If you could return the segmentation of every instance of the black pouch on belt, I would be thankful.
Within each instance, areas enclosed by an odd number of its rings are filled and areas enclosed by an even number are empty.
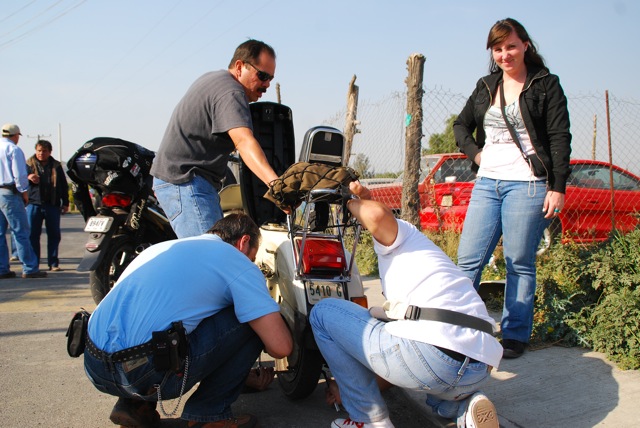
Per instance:
[[[66,333],[67,341],[67,350],[70,357],[76,358],[83,354],[84,352],[87,335],[88,322],[91,314],[81,307],[81,311],[75,313],[70,323]]]
[[[182,362],[187,355],[188,347],[186,334],[181,321],[172,323],[172,327],[169,330],[152,332],[152,342],[154,346],[154,366],[156,371],[172,371],[177,373],[181,372]]]

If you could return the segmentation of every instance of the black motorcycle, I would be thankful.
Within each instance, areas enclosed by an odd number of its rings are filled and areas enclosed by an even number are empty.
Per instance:
[[[137,255],[153,244],[176,238],[175,234],[153,194],[152,187],[152,178],[149,173],[155,153],[137,144],[115,138],[101,137],[87,141],[67,162],[68,174],[72,181],[74,201],[86,221],[85,230],[89,235],[83,258],[76,270],[83,272],[90,271],[90,286],[94,300],[97,304],[105,297],[125,269]]]

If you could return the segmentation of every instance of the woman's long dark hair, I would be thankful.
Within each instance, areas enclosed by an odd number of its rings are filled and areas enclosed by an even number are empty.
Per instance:
[[[536,68],[547,68],[543,57],[538,53],[536,45],[530,37],[522,24],[512,18],[506,18],[495,23],[490,30],[487,40],[487,50],[502,42],[514,32],[525,43],[529,44],[528,48],[525,52],[524,61],[527,66],[532,66]],[[494,60],[491,51],[490,54],[489,73],[499,72],[501,70]]]

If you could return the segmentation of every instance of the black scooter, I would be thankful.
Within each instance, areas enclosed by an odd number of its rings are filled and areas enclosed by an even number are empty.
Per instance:
[[[177,238],[169,222],[153,194],[149,172],[155,153],[137,144],[115,138],[101,137],[88,141],[74,154],[67,164],[68,174],[72,181],[74,200],[86,221],[85,231],[89,233],[83,258],[76,270],[83,272],[90,271],[90,286],[94,302],[99,303],[111,289],[124,270],[143,250],[156,243]]]

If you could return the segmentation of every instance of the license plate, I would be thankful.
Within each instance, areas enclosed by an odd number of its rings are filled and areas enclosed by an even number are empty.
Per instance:
[[[441,205],[445,207],[451,207],[452,205],[452,195],[445,195],[442,197],[442,201]]]
[[[113,217],[90,217],[87,222],[84,229],[85,232],[89,232],[104,233],[108,231],[113,221]]]
[[[314,282],[308,281],[305,286],[309,303],[314,304],[325,298],[340,298],[344,299],[344,283],[318,282]]]

